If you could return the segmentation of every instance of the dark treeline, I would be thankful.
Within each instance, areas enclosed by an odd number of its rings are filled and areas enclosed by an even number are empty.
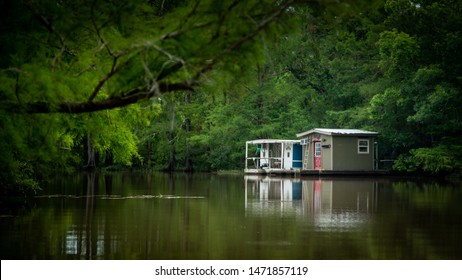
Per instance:
[[[205,171],[243,168],[244,141],[259,138],[295,138],[295,134],[315,127],[360,128],[379,132],[380,159],[395,160],[394,168],[401,171],[437,174],[460,174],[462,169],[462,95],[462,3],[456,0],[294,1],[117,1],[11,1],[1,3],[0,64],[0,172],[5,192],[19,187],[28,190],[38,188],[37,179],[50,170],[104,167],[136,167],[168,170]]]

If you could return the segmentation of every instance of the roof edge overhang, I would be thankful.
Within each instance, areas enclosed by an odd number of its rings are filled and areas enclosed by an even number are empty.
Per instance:
[[[246,144],[258,144],[275,143],[300,143],[300,140],[282,139],[256,139],[254,140],[246,141]]]
[[[301,138],[310,134],[316,133],[324,135],[345,136],[369,136],[369,137],[378,135],[378,132],[366,131],[367,130],[349,129],[326,129],[316,128],[300,133],[296,134],[297,137]]]

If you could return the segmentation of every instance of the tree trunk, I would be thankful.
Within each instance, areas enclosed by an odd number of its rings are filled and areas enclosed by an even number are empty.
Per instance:
[[[150,169],[151,169],[152,162],[151,159],[152,148],[151,139],[148,139],[147,142],[147,168]]]
[[[190,157],[190,148],[189,139],[191,128],[191,122],[190,118],[186,115],[184,130],[185,128],[185,136],[186,134],[185,141],[185,167],[184,171],[189,173],[193,171],[192,162],[191,158]],[[188,106],[191,102],[191,92],[187,91],[185,95],[185,105]]]
[[[175,167],[176,160],[175,159],[175,103],[172,96],[169,114],[170,125],[169,130],[169,138],[168,136],[169,143],[169,159],[166,167],[164,170],[168,172],[170,172],[174,171]]]
[[[105,166],[110,166],[114,164],[113,155],[111,151],[106,151],[105,161],[104,162]]]
[[[92,144],[90,135],[89,133],[86,137],[86,141],[84,141],[84,148],[86,148],[86,156],[87,162],[86,166],[84,166],[85,169],[92,170],[96,169],[96,153],[94,148]]]

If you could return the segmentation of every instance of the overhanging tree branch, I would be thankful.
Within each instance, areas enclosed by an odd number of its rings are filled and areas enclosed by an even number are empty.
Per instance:
[[[240,15],[234,17],[225,15],[212,21],[205,19],[204,23],[191,23],[190,28],[179,28],[178,30],[169,32],[159,37],[155,43],[132,44],[129,48],[119,51],[113,49],[104,38],[95,18],[93,2],[90,14],[91,25],[99,41],[106,50],[112,66],[105,75],[101,77],[85,101],[60,101],[56,102],[50,101],[32,101],[23,103],[8,101],[1,102],[0,107],[7,111],[19,113],[84,113],[126,106],[142,100],[148,99],[157,94],[182,90],[191,90],[201,82],[203,75],[214,69],[218,62],[223,61],[226,57],[240,49],[245,43],[250,41],[258,35],[273,22],[277,20],[295,0],[288,0],[273,6],[272,10],[258,15],[260,16],[267,15],[264,19],[260,20],[248,33],[239,34],[236,29],[231,40],[227,38],[228,34],[220,32],[214,34],[223,38],[211,41],[219,46],[224,42],[228,42],[220,51],[211,47],[212,52],[210,58],[205,57],[200,52],[207,51],[206,48],[210,42],[206,41],[201,44],[192,46],[200,53],[193,53],[191,59],[187,57],[180,58],[177,53],[182,53],[188,48],[176,50],[174,46],[182,39],[182,35],[193,30],[192,35],[210,32],[210,25],[217,24],[221,25],[228,17],[231,24],[243,21]],[[123,79],[121,68],[125,68],[127,61],[136,61],[130,59],[121,63],[121,57],[129,53],[133,54],[132,50],[140,51],[152,48],[161,55],[154,58],[155,72],[151,68],[150,61],[143,62],[142,69],[138,69],[141,75],[143,68],[147,79],[145,84],[134,84],[132,88],[120,95],[112,95],[103,99],[96,98],[104,85],[117,74]],[[235,0],[228,7],[228,11],[235,10],[241,1]],[[172,40],[167,43],[161,44],[168,39]],[[179,73],[182,68],[185,73]],[[198,16],[196,20],[202,20]],[[184,68],[187,64],[188,69]]]
[[[201,75],[205,74],[205,73],[210,71],[215,65],[217,63],[226,55],[235,51],[241,47],[245,43],[251,40],[258,35],[270,24],[278,19],[287,8],[295,2],[294,0],[289,0],[284,3],[276,9],[276,11],[269,17],[260,22],[260,24],[251,32],[242,37],[238,40],[222,51],[219,55],[214,58],[210,60],[203,66],[201,70],[197,72],[194,79],[199,79]]]
[[[22,104],[5,102],[1,103],[0,108],[15,113],[41,114],[46,113],[85,113],[98,111],[123,107],[136,103],[142,100],[146,100],[152,97],[156,93],[148,88],[143,88],[141,89],[134,89],[121,96],[115,96],[100,101],[92,102],[64,102],[54,105],[47,102],[33,102]],[[163,93],[184,90],[193,90],[193,86],[186,83],[180,83],[176,84],[158,84],[159,91]]]
[[[35,8],[32,4],[24,2],[23,3],[35,16],[39,21],[48,31],[50,35],[54,35],[58,38],[61,45],[59,48],[59,52],[55,55],[51,63],[51,69],[53,72],[58,62],[59,57],[63,55],[66,51],[70,53],[69,49],[65,41],[65,39],[63,35],[59,32],[56,29],[48,18],[44,15],[39,12],[37,8]]]

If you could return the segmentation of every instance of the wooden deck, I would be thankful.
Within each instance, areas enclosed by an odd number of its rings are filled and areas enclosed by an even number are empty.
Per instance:
[[[268,169],[247,169],[243,171],[247,174],[262,175],[276,175],[299,176],[378,176],[391,175],[391,172],[388,170],[309,170],[293,169],[289,170],[279,169],[272,169],[266,168]]]

